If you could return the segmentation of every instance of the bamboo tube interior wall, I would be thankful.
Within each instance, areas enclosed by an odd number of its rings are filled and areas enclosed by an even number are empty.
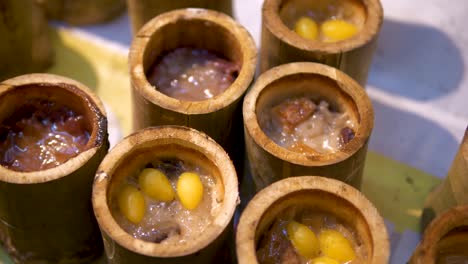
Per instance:
[[[0,43],[0,57],[3,61],[0,65],[0,81],[22,74],[44,70],[53,63],[53,51],[48,29],[48,25],[43,13],[33,0],[26,0],[22,1],[14,0],[2,0],[0,3],[0,35],[3,39]]]
[[[408,264],[433,264],[441,262],[440,255],[441,254],[465,256],[465,260],[468,259],[468,255],[466,246],[468,245],[468,205],[454,207],[447,210],[432,221],[427,227],[424,232],[422,239],[410,259]],[[454,263],[464,263],[462,262],[451,262]]]
[[[444,180],[436,189],[429,194],[425,202],[423,214],[421,221],[422,226],[422,230],[437,216],[452,207],[460,205],[468,205],[468,192],[467,194],[468,186],[468,128],[467,128],[464,136],[446,178]]]
[[[383,19],[383,10],[379,0],[349,0],[341,2],[350,2],[357,6],[362,5],[362,10],[356,8],[355,12],[359,14],[365,22],[362,29],[352,38],[342,41],[331,43],[309,40],[302,38],[286,25],[286,23],[291,24],[286,15],[292,10],[296,10],[304,13],[308,10],[312,10],[317,1],[299,0],[265,0],[263,5],[262,14],[262,29],[260,63],[260,72],[262,73],[275,66],[296,61],[307,61],[323,63],[337,68],[348,74],[365,88],[370,65],[377,43],[377,39]],[[336,3],[340,5],[340,1],[328,1]]]
[[[275,219],[287,209],[293,206],[300,206],[323,212],[334,216],[353,230],[368,252],[368,263],[376,264],[387,263],[390,253],[388,237],[384,223],[376,208],[357,190],[342,182],[321,177],[303,176],[285,179],[275,183],[260,191],[249,203],[241,216],[236,233],[236,248],[239,264],[248,264],[258,263],[256,254],[257,246],[261,237],[273,223]]]
[[[148,128],[137,132],[127,137],[110,152],[99,167],[93,189],[93,201],[94,211],[100,226],[109,263],[215,263],[216,259],[222,251],[221,247],[232,226],[232,219],[238,200],[238,185],[236,173],[232,163],[224,150],[214,141],[204,134],[190,128],[174,126],[163,126],[155,128]],[[136,171],[141,169],[156,158],[175,158],[196,164],[210,172],[220,193],[217,202],[221,204],[217,211],[211,212],[212,222],[199,236],[190,238],[175,245],[171,243],[154,243],[136,239],[121,228],[112,215],[111,210],[112,197],[115,193],[118,185],[127,177]],[[208,221],[210,214],[207,212],[206,216]]]
[[[92,184],[97,167],[107,152],[109,146],[107,138],[107,121],[104,108],[99,99],[87,88],[83,85],[67,78],[46,74],[31,74],[17,77],[0,83],[0,118],[1,122],[19,111],[26,111],[20,107],[29,100],[42,100],[63,103],[72,110],[83,115],[90,135],[86,150],[56,167],[39,171],[23,172],[0,166],[0,238],[11,256],[20,263],[78,263],[87,263],[102,254],[102,243],[96,221],[92,212],[91,199]]]
[[[242,26],[226,15],[215,11],[200,9],[184,9],[165,13],[150,21],[141,29],[131,45],[129,59],[131,84],[132,88],[133,128],[136,130],[151,126],[166,125],[181,125],[191,127],[204,132],[214,139],[224,147],[236,164],[236,168],[242,168],[243,155],[242,110],[242,98],[253,80],[257,59],[256,47],[251,36]],[[153,63],[166,53],[179,47],[192,47],[205,49],[222,56],[240,66],[239,74],[231,86],[221,94],[210,99],[201,101],[182,101],[168,96],[160,92],[152,85],[148,81],[146,74]]]
[[[316,175],[338,179],[360,189],[368,142],[373,126],[374,115],[370,100],[359,84],[343,73],[331,67],[314,63],[292,63],[273,68],[261,75],[246,96],[243,107],[246,145],[247,153],[253,179],[258,190],[263,188],[274,182],[287,177],[306,175]],[[294,152],[280,146],[270,139],[261,128],[260,123],[272,106],[286,99],[305,95],[314,100],[327,100],[334,110],[347,113],[357,124],[354,138],[340,149],[328,154]]]
[[[85,25],[101,23],[111,20],[124,12],[125,8],[125,0],[78,0],[80,1],[72,0],[35,0],[44,8],[49,18],[54,19],[62,20],[73,25]]]
[[[201,8],[215,10],[226,14],[232,16],[233,12],[232,0],[160,0],[156,1],[152,0],[127,0],[127,4],[132,27],[133,34],[135,35],[144,24],[153,18],[163,13],[177,9],[188,8]]]

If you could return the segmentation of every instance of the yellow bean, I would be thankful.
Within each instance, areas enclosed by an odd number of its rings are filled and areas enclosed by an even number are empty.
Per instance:
[[[196,208],[202,200],[203,194],[204,189],[199,175],[195,173],[189,172],[183,172],[179,177],[177,184],[177,194],[182,205],[187,209],[192,210]]]
[[[352,245],[350,241],[346,238],[339,232],[335,230],[327,229],[329,230],[322,230],[318,237],[319,242],[321,251],[323,255],[330,257],[341,262],[346,262],[351,261],[356,258],[355,252]]]
[[[165,202],[172,201],[175,197],[175,193],[173,189],[169,180],[164,173],[159,170],[150,168],[146,168],[139,174],[138,181],[140,186],[143,192],[147,194],[150,197],[156,200]]]
[[[358,28],[354,25],[343,20],[328,20],[321,24],[321,31],[324,35],[326,37],[325,41],[330,42],[334,42],[344,40],[350,38],[355,35],[358,31]]]
[[[144,197],[142,193],[135,187],[130,185],[126,185],[120,192],[118,196],[118,203],[120,210],[125,217],[134,224],[138,224],[143,218],[145,213],[146,207]]]
[[[297,34],[304,38],[312,40],[316,40],[319,32],[317,23],[312,19],[308,17],[301,17],[296,23],[295,25],[295,29],[294,29]]]
[[[312,230],[306,226],[295,221],[292,221],[288,223],[286,228],[288,236],[292,244],[298,253],[304,258],[311,259],[318,256],[319,250],[319,244],[317,238]]]
[[[309,264],[340,264],[337,260],[324,256],[323,256],[310,260],[312,261],[307,263]]]

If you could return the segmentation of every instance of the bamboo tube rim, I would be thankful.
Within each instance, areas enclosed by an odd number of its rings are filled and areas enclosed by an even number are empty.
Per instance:
[[[296,33],[284,24],[279,15],[279,10],[284,0],[265,0],[262,9],[262,15],[264,24],[269,31],[277,38],[291,46],[295,47],[301,50],[319,52],[325,54],[332,54],[349,51],[368,43],[377,36],[383,20],[383,9],[379,0],[360,0],[365,7],[366,13],[366,18],[363,28],[353,37],[343,41],[328,43],[323,43],[319,41],[308,40],[301,37]]]
[[[241,97],[247,89],[254,76],[257,62],[257,53],[255,43],[249,32],[240,24],[226,14],[212,10],[197,8],[185,8],[163,13],[146,23],[139,31],[132,42],[129,55],[130,74],[132,84],[138,93],[142,95],[145,99],[154,104],[169,110],[184,114],[204,114],[217,111],[233,103]],[[228,89],[213,98],[201,101],[184,101],[173,98],[160,92],[148,82],[143,64],[144,58],[145,50],[153,35],[167,25],[175,23],[181,20],[196,20],[210,22],[222,28],[235,37],[242,53],[242,64],[238,76]]]
[[[464,160],[468,162],[468,126],[465,130],[465,135],[462,143],[462,147],[461,147],[464,159]],[[466,141],[465,139],[466,137]]]
[[[468,204],[451,208],[440,215],[431,222],[425,230],[421,241],[414,253],[409,263],[424,263],[426,264],[435,263],[437,255],[437,243],[446,235],[451,231],[457,228],[464,227],[468,227]]]
[[[465,190],[468,186],[466,175],[468,168],[468,126],[465,131],[464,136],[460,144],[451,166],[445,179],[429,193],[425,200],[423,214],[421,220],[422,231],[424,231],[431,220],[445,211],[454,206],[466,204],[468,203],[468,196]]]
[[[459,148],[459,150],[461,157],[461,163],[465,164],[452,164],[452,167],[449,172],[449,177],[445,180],[449,180],[451,186],[454,193],[454,197],[459,205],[468,203],[468,195],[466,195],[466,190],[468,182],[464,181],[459,181],[455,179],[457,172],[460,173],[460,177],[464,177],[462,175],[463,173],[461,168],[468,168],[468,126],[465,130],[465,133]],[[451,172],[453,175],[451,178],[450,176]],[[459,172],[456,170],[461,170]],[[452,180],[449,179],[453,178]],[[451,171],[454,170],[454,172]]]
[[[38,171],[24,172],[12,170],[0,165],[0,181],[17,184],[31,184],[42,183],[55,180],[66,176],[77,170],[94,156],[103,143],[104,140],[107,136],[107,128],[106,111],[100,99],[87,87],[81,83],[72,79],[52,74],[38,74],[36,73],[23,75],[6,80],[0,83],[0,96],[14,90],[18,87],[27,86],[41,86],[56,87],[60,89],[64,89],[71,93],[75,94],[90,108],[86,109],[93,114],[90,122],[92,126],[92,130],[87,145],[88,149],[71,158],[65,162],[55,167]]]
[[[238,183],[235,169],[226,152],[212,139],[203,133],[191,128],[179,126],[162,126],[158,127],[150,127],[136,132],[126,137],[111,150],[102,162],[97,171],[93,188],[92,199],[95,215],[102,231],[106,233],[121,246],[136,253],[152,257],[176,257],[189,255],[199,251],[207,246],[219,236],[230,223],[239,200],[237,187]],[[204,155],[220,169],[224,187],[224,200],[219,210],[219,214],[214,216],[213,221],[200,236],[191,239],[191,244],[163,245],[134,238],[119,226],[113,217],[109,208],[108,199],[109,186],[115,170],[132,152],[139,149],[139,144],[161,141],[162,145],[169,144],[180,144],[181,141],[190,144],[190,148]]]
[[[373,247],[372,255],[369,252],[369,263],[373,263],[378,264],[387,262],[389,255],[389,244],[387,231],[382,218],[374,206],[363,194],[353,187],[337,180],[316,176],[301,176],[299,177],[290,177],[274,183],[258,192],[249,203],[243,212],[240,219],[236,234],[236,245],[237,255],[239,263],[252,263],[252,260],[257,260],[255,240],[255,232],[262,218],[271,207],[278,201],[294,193],[309,191],[322,191],[344,200],[360,211],[369,227],[369,231],[371,235]],[[283,188],[286,184],[288,188]]]
[[[281,65],[273,68],[267,71],[260,76],[246,96],[244,101],[243,108],[244,124],[247,130],[257,144],[272,155],[282,160],[295,164],[306,166],[323,166],[333,164],[345,160],[354,154],[365,145],[372,131],[374,120],[374,114],[371,102],[365,91],[359,84],[346,74],[332,67],[316,63],[306,62],[297,62]],[[270,84],[283,78],[297,74],[310,74],[324,76],[336,82],[338,86],[342,91],[353,99],[355,105],[359,115],[358,120],[358,127],[355,131],[355,137],[341,148],[332,153],[309,155],[289,150],[278,145],[264,133],[259,124],[256,114],[256,104],[263,90],[267,89]]]

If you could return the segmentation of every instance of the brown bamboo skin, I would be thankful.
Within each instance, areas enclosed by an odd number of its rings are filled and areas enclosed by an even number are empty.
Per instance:
[[[448,209],[455,206],[468,204],[468,194],[466,190],[468,190],[468,127],[463,139],[446,178],[435,190],[430,193],[426,199],[422,219],[422,230],[436,217]]]
[[[260,237],[268,228],[282,211],[288,207],[300,204],[316,210],[320,210],[336,217],[348,225],[351,229],[356,231],[358,237],[367,250],[368,254],[368,261],[361,264],[383,264],[388,262],[390,251],[388,237],[383,219],[379,214],[376,208],[366,199],[364,195],[354,188],[342,182],[327,178],[312,176],[301,176],[284,179],[271,185],[257,193],[247,206],[241,216],[236,233],[236,251],[239,264],[253,264],[258,263],[256,255],[256,247]]]
[[[339,69],[349,75],[364,87],[366,83],[369,69],[374,52],[376,48],[378,35],[383,19],[383,10],[379,0],[359,0],[364,5],[365,9],[362,14],[365,18],[365,23],[363,28],[356,36],[344,41],[332,43],[325,43],[303,39],[284,24],[279,14],[281,8],[289,2],[306,3],[306,0],[265,0],[263,5],[262,14],[262,32],[260,62],[260,72],[262,73],[275,66],[291,62],[300,61],[308,61],[317,62],[329,65]],[[313,5],[314,1],[309,1],[310,5]]]
[[[133,105],[133,128],[136,130],[151,126],[166,125],[180,125],[194,128],[207,134],[225,148],[235,163],[239,173],[242,171],[243,152],[242,114],[241,103],[244,95],[253,80],[257,59],[256,47],[250,34],[240,25],[227,15],[214,11],[202,9],[183,9],[162,14],[149,22],[139,31],[130,48],[129,61]],[[166,52],[185,46],[203,48],[221,55],[230,60],[240,65],[240,72],[233,84],[223,93],[208,100],[192,102],[179,100],[168,96],[158,91],[147,80],[146,73],[156,59]]]
[[[2,37],[0,44],[0,57],[3,61],[0,65],[0,81],[4,80],[11,77],[27,73],[41,71],[50,66],[53,60],[53,51],[48,29],[48,25],[43,13],[33,0],[2,0],[0,3],[0,34]]]
[[[307,62],[303,63],[292,63],[276,67],[262,74],[247,95],[244,101],[243,110],[247,154],[251,168],[251,172],[257,191],[274,182],[290,176],[312,175],[323,176],[337,179],[345,182],[359,189],[360,187],[367,149],[368,140],[372,131],[374,117],[373,110],[370,100],[362,87],[348,76],[337,69],[324,65]],[[303,94],[311,96],[314,100],[326,99],[335,109],[348,113],[350,117],[356,121],[355,137],[340,149],[333,153],[327,154],[306,154],[290,151],[278,145],[263,132],[259,124],[259,118],[274,105],[287,98]]]
[[[68,107],[82,114],[88,122],[90,137],[88,143],[88,149],[58,166],[50,169],[31,172],[24,172],[16,171],[0,166],[0,238],[11,256],[19,263],[89,263],[93,259],[101,255],[103,249],[98,227],[92,212],[91,199],[92,186],[94,175],[99,164],[107,152],[108,147],[107,132],[107,120],[104,108],[99,99],[86,87],[82,84],[70,79],[50,74],[31,74],[17,77],[0,83],[0,120],[4,120],[13,113],[28,99],[44,99],[50,101],[66,102]]]
[[[36,0],[39,4],[43,6],[49,18],[61,20],[73,25],[85,25],[103,23],[109,21],[123,13],[125,9],[125,0],[78,0],[80,1],[72,0]]]
[[[101,164],[96,175],[93,190],[93,207],[105,241],[105,248],[109,263],[217,263],[214,259],[221,250],[221,246],[232,226],[231,220],[238,202],[238,185],[236,173],[233,165],[225,151],[213,140],[206,135],[193,129],[176,126],[162,126],[141,130],[127,137],[122,141],[109,153]],[[140,169],[157,157],[173,157],[184,160],[189,160],[211,171],[218,188],[223,191],[220,208],[218,214],[214,215],[213,223],[199,236],[185,243],[172,244],[152,243],[137,239],[124,231],[113,218],[110,209],[110,198],[115,190],[115,186],[135,170]]]
[[[437,263],[437,256],[441,249],[452,251],[458,246],[459,253],[466,253],[466,248],[463,248],[460,244],[461,240],[467,243],[468,225],[468,205],[464,205],[451,208],[440,215],[430,223],[424,232],[423,237],[420,243],[417,247],[408,264],[433,264]]]
[[[226,14],[232,16],[233,11],[232,0],[176,0],[178,1],[170,0],[160,0],[156,1],[152,0],[127,0],[127,4],[132,27],[133,34],[135,35],[143,25],[153,18],[163,13],[177,9],[188,8],[200,8],[209,9],[225,13]]]

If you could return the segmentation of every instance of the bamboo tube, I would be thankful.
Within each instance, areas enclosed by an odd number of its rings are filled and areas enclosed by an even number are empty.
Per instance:
[[[135,35],[143,25],[153,18],[163,13],[177,9],[188,8],[201,8],[215,10],[226,14],[232,16],[233,9],[232,4],[232,0],[179,0],[175,1],[171,0],[160,0],[156,1],[150,0],[127,0],[128,9],[132,27],[132,31]]]
[[[281,180],[260,191],[249,203],[241,215],[236,234],[236,251],[239,264],[253,264],[258,263],[256,254],[257,246],[261,237],[271,226],[276,218],[282,214],[287,209],[299,205],[305,208],[320,211],[335,217],[349,228],[355,231],[356,237],[367,250],[367,261],[361,264],[380,264],[387,263],[390,254],[388,237],[383,219],[371,202],[366,199],[364,195],[354,188],[342,182],[327,178],[311,176],[300,176]]]
[[[41,71],[52,64],[53,58],[53,53],[47,23],[45,18],[39,7],[31,0],[2,0],[0,3],[0,34],[2,37],[0,44],[0,57],[3,61],[0,65],[0,81],[4,80],[11,77],[26,73]]]
[[[467,128],[463,139],[446,178],[435,190],[430,193],[426,199],[423,212],[422,219],[421,217],[422,230],[437,216],[452,207],[459,205],[468,205],[468,194],[466,190],[468,190],[468,128]]]
[[[108,263],[217,263],[214,258],[222,251],[221,245],[232,227],[231,222],[238,200],[238,194],[237,177],[233,165],[225,151],[213,140],[204,134],[190,128],[174,126],[162,126],[142,130],[130,135],[117,145],[106,157],[99,167],[94,184],[92,197],[94,210],[97,219],[104,239]],[[112,200],[110,198],[119,184],[135,171],[143,168],[157,157],[175,158],[194,163],[210,172],[221,195],[218,201],[220,205],[219,210],[213,215],[212,224],[207,227],[200,236],[187,238],[185,242],[181,242],[176,245],[172,243],[154,243],[136,239],[122,229],[113,217],[110,209]],[[207,213],[207,219],[211,213]]]
[[[242,125],[242,113],[241,104],[244,94],[254,78],[256,63],[256,49],[253,39],[245,29],[231,18],[224,14],[209,10],[199,9],[184,9],[165,13],[147,23],[139,32],[133,41],[130,49],[129,60],[133,102],[133,128],[136,130],[151,126],[166,125],[179,125],[191,127],[206,133],[226,149],[236,165],[238,172],[242,172],[244,156]],[[148,82],[146,73],[156,59],[165,53],[180,47],[186,46],[206,49],[220,55],[239,65],[240,69],[238,76],[231,86],[221,94],[210,99],[202,101],[182,101],[168,96],[160,92]]]
[[[430,223],[424,232],[423,237],[412,256],[408,264],[425,264],[446,263],[440,261],[441,254],[460,255],[465,256],[465,262],[468,258],[467,250],[468,240],[468,205],[464,205],[451,208],[438,216]],[[455,262],[459,264],[463,262]]]
[[[108,147],[107,132],[107,121],[104,108],[100,100],[86,87],[82,84],[70,79],[50,74],[29,74],[10,79],[0,83],[0,118],[1,122],[16,112],[28,100],[46,100],[52,102],[66,103],[67,107],[84,116],[90,135],[86,150],[54,168],[30,172],[20,172],[0,165],[0,238],[10,255],[19,263],[88,263],[102,254],[102,244],[97,224],[92,212],[92,208],[90,199],[94,175],[99,164],[107,152]]]
[[[285,12],[283,9],[288,8],[307,11],[311,9],[318,2],[303,0],[265,0],[263,5],[262,14],[262,30],[260,62],[260,72],[262,73],[275,66],[291,62],[300,61],[308,61],[317,62],[329,65],[339,69],[349,75],[364,87],[366,83],[370,65],[377,43],[377,38],[383,19],[383,10],[379,0],[355,0],[347,2],[362,4],[364,10],[359,10],[359,15],[364,21],[364,25],[360,32],[355,36],[347,40],[331,43],[326,43],[304,39],[297,34],[284,23],[285,19],[280,13]]]
[[[373,110],[370,100],[362,87],[348,76],[335,68],[319,64],[307,62],[303,63],[292,63],[276,67],[262,74],[247,95],[244,101],[243,111],[247,154],[251,168],[251,172],[257,191],[274,182],[286,177],[306,175],[315,175],[333,178],[343,181],[359,189],[360,187],[367,149],[368,140],[372,131],[374,117]],[[305,154],[288,150],[278,145],[267,136],[260,127],[259,119],[275,105],[288,98],[301,95],[308,95],[314,100],[325,100],[329,102],[331,107],[341,112],[345,112],[356,121],[355,137],[336,152],[328,154]]]
[[[78,0],[80,1],[72,0],[35,0],[43,6],[46,11],[48,17],[53,19],[62,20],[73,25],[85,25],[103,23],[113,19],[123,13],[125,9],[125,0]]]

